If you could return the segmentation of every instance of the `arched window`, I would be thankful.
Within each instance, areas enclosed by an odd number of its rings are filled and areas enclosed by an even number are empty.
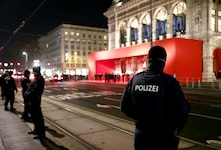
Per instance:
[[[120,44],[125,46],[126,44],[126,24],[124,23],[122,23],[120,27]]]
[[[151,35],[152,35],[151,23],[151,19],[150,14],[147,14],[142,21],[142,38],[143,42],[147,41],[151,41],[152,37]]]
[[[167,14],[168,16],[167,11],[166,9],[162,9],[157,13],[156,20],[156,39],[159,40],[161,35],[163,38],[166,38],[167,28],[166,26],[167,22]]]
[[[175,7],[173,11],[173,36],[177,36],[177,32],[180,32],[181,34],[185,34],[186,28],[186,8],[187,10],[186,4],[185,2],[181,2],[179,3],[175,6]]]
[[[135,19],[131,22],[130,26],[130,30],[131,40],[131,44],[133,42],[137,43],[138,41],[138,21],[139,20]]]
[[[217,32],[221,32],[221,11],[220,7],[214,7],[212,10],[211,26],[212,31]]]

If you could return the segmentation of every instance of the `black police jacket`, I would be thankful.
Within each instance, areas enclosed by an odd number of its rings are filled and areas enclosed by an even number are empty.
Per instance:
[[[30,85],[29,85],[27,90],[24,95],[25,97],[26,98],[30,100],[31,104],[31,105],[38,106],[38,108],[41,104],[41,97],[43,93],[44,89],[45,82],[43,77],[41,76],[39,76],[39,77],[30,83]]]
[[[151,67],[146,71],[139,73],[132,78],[127,85],[123,93],[121,100],[121,109],[123,113],[137,121],[136,122],[136,127],[142,130],[151,130],[168,129],[173,130],[177,129],[181,130],[183,126],[186,122],[188,117],[189,109],[189,105],[177,80],[172,76],[162,72],[162,66],[157,66]]]
[[[25,93],[28,89],[28,87],[31,82],[32,81],[28,78],[26,77],[22,79],[21,80],[22,93],[23,97]]]
[[[8,94],[13,92],[14,94],[14,90],[17,91],[17,88],[14,78],[10,76],[6,76],[4,79],[5,81],[4,85],[5,83],[4,87],[5,93]]]

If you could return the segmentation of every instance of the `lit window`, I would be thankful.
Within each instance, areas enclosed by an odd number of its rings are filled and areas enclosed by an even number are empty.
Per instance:
[[[68,32],[65,32],[65,35],[68,35]]]
[[[218,11],[218,16],[221,17],[221,11]]]
[[[178,15],[184,14],[186,11],[187,7],[185,2],[181,2],[177,4],[173,11],[173,14]]]
[[[215,31],[215,18],[211,18],[211,30],[214,31]]]
[[[138,38],[138,20],[136,19],[134,19],[131,23],[130,27],[131,31],[131,42],[136,42],[137,44]]]
[[[175,7],[173,11],[173,36],[177,36],[177,32],[182,33],[180,34],[185,34],[186,26],[186,11],[187,7],[185,2],[182,2],[178,3]]]
[[[77,36],[79,36],[79,33],[76,33]]]
[[[144,17],[143,22],[143,24],[150,25],[151,23],[151,21],[150,14],[148,14]]]
[[[214,14],[215,16],[215,10],[213,8],[211,12],[213,16]]]
[[[105,34],[104,39],[105,40],[107,40],[107,36]]]
[[[218,32],[221,32],[221,19],[218,19]]]
[[[143,23],[142,30],[142,38],[143,42],[150,41],[151,41],[152,37],[151,38],[152,33],[151,24],[151,19],[150,14],[147,14],[144,18],[142,22]]]
[[[216,8],[213,8],[211,12],[212,16],[210,22],[211,20],[211,30],[215,32],[221,32],[221,11],[219,7],[214,7]]]
[[[120,27],[120,44],[125,46],[126,44],[126,24],[127,23],[123,22]]]
[[[158,19],[156,20],[163,21],[167,20],[167,10],[165,9],[161,9],[158,13],[156,18]]]
[[[166,38],[167,29],[166,25],[168,16],[167,15],[167,11],[166,9],[162,9],[157,13],[156,30],[156,39],[159,40],[161,35],[162,36],[164,37],[162,38]]]

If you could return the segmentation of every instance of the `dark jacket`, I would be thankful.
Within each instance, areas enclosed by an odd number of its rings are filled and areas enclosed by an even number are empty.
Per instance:
[[[45,82],[43,77],[41,76],[38,77],[38,78],[31,82],[26,92],[25,93],[25,97],[29,99],[31,103],[31,105],[38,106],[40,107],[41,103],[41,97],[43,93],[44,89]]]
[[[0,78],[0,86],[4,88],[5,86],[5,78],[7,75],[8,74],[3,74]]]
[[[163,129],[175,130],[177,128],[181,130],[183,126],[186,122],[188,117],[189,110],[189,106],[187,102],[180,86],[177,80],[173,77],[163,72],[162,66],[153,64],[149,67],[147,71],[144,71],[136,75],[130,80],[125,89],[121,99],[121,110],[128,116],[136,120],[136,127],[142,130],[146,130],[153,131],[154,129],[158,130]]]
[[[14,78],[10,76],[6,76],[4,79],[5,81],[4,85],[5,84],[4,86],[6,87],[4,87],[6,95],[7,94],[9,94],[13,92],[14,94],[14,91],[17,91],[17,88]]]
[[[28,87],[31,82],[31,80],[29,78],[25,77],[21,80],[22,94],[24,98],[24,94],[28,89]]]

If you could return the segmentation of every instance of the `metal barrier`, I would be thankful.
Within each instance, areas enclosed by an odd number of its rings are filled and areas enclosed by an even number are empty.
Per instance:
[[[221,81],[204,82],[203,82],[199,79],[197,80],[193,78],[192,78],[190,82],[189,79],[189,78],[184,79],[186,80],[185,85],[186,88],[191,88],[206,89],[217,90],[221,90]]]

